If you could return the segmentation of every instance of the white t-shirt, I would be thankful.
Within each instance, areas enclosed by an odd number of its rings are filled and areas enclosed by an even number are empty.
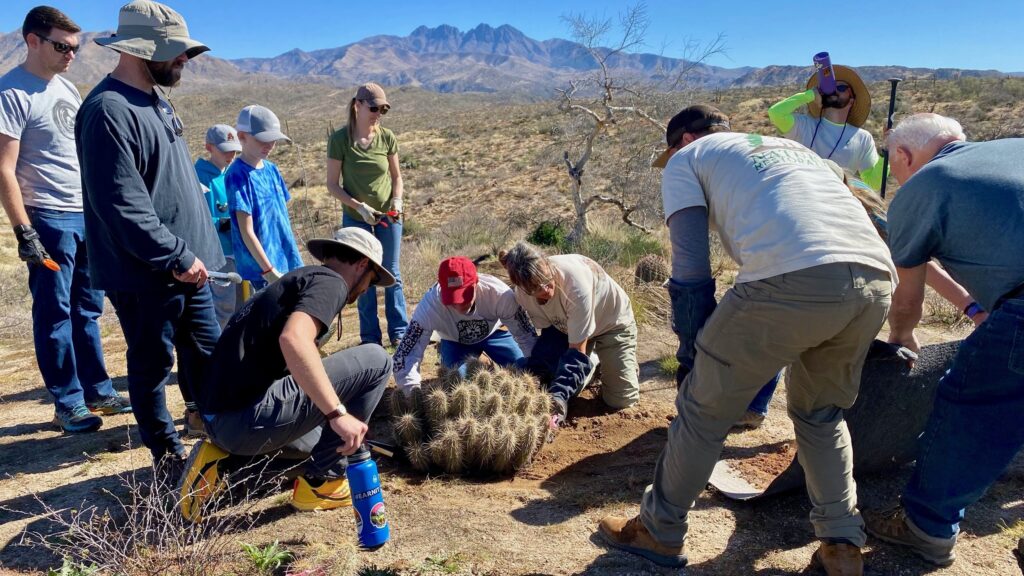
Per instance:
[[[517,302],[511,288],[498,278],[485,274],[480,274],[475,288],[475,300],[473,308],[464,316],[441,302],[439,285],[435,284],[417,305],[406,332],[393,358],[393,369],[397,385],[402,389],[418,385],[421,381],[419,367],[433,331],[437,331],[442,339],[463,344],[476,344],[487,338],[503,325],[507,326],[523,353],[529,357],[537,337],[536,330],[529,317]]]
[[[570,343],[579,343],[590,338],[617,329],[623,329],[634,323],[630,300],[621,287],[594,260],[578,254],[556,255],[547,259],[552,269],[555,291],[554,297],[542,305],[531,295],[516,287],[515,298],[529,315],[537,329],[553,326],[558,330],[567,334]]]
[[[870,169],[878,162],[879,158],[872,135],[865,130],[852,125],[836,124],[823,117],[819,126],[818,119],[805,114],[793,114],[794,126],[785,136],[810,148],[823,158],[831,159],[845,169],[857,173]]]
[[[889,272],[893,281],[897,278],[888,248],[876,231],[863,207],[821,157],[798,143],[787,139],[743,133],[715,133],[698,139],[675,154],[663,170],[662,193],[666,222],[677,210],[697,206],[707,207],[712,228],[717,229],[728,253],[741,266],[737,282],[749,282],[833,262],[855,262]]]
[[[75,119],[82,100],[74,84],[57,74],[48,82],[26,71],[23,66],[17,66],[0,78],[0,133],[19,141],[20,148],[15,173],[26,206],[74,212],[82,212],[82,186],[74,135]]]

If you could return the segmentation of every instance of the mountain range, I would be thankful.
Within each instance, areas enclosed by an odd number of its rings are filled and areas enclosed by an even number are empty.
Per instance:
[[[372,80],[386,86],[416,86],[439,92],[536,92],[544,95],[596,69],[596,64],[583,45],[563,39],[533,40],[509,24],[496,27],[483,24],[465,32],[446,24],[432,28],[421,26],[407,36],[377,35],[341,47],[311,51],[293,50],[272,58],[219,59],[210,51],[188,65],[183,88],[207,86],[211,83],[228,84],[271,78],[351,86]],[[619,74],[652,81],[671,79],[685,70],[688,85],[706,89],[803,84],[813,70],[811,66],[718,67],[647,53],[617,53],[608,62]],[[82,33],[82,49],[66,77],[80,84],[94,84],[116,65],[116,54],[91,42],[94,38],[111,32]],[[1008,74],[993,70],[930,69],[895,66],[862,66],[857,69],[866,82],[880,81],[893,76],[943,79],[967,76],[1003,76]],[[19,31],[0,35],[0,74],[16,65],[24,59],[24,44]]]

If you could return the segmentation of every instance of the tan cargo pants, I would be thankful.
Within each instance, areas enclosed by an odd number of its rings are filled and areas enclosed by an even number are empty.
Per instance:
[[[686,515],[708,481],[731,425],[738,420],[764,383],[786,365],[793,366],[786,384],[789,414],[794,423],[799,460],[805,472],[812,509],[809,517],[818,537],[844,539],[860,547],[866,543],[863,522],[856,508],[856,486],[852,476],[852,449],[842,410],[853,405],[858,391],[862,366],[870,345],[887,316],[893,288],[889,273],[859,264],[833,263],[734,286],[725,296],[697,337],[695,367],[682,384],[676,403],[678,415],[670,425],[667,442],[656,465],[654,481],[643,494],[641,520],[656,539],[667,546],[684,542],[688,527]]]

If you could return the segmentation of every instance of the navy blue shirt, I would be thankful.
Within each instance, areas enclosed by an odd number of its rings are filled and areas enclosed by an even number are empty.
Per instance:
[[[889,243],[895,265],[904,268],[916,267],[935,257],[985,310],[993,310],[998,299],[1024,282],[1024,139],[1016,138],[974,143],[954,142],[946,145],[899,189],[888,210]]]
[[[167,101],[107,76],[89,94],[80,108],[75,127],[77,152],[81,167],[84,215],[91,277],[97,288],[118,291],[145,291],[155,283],[166,284],[173,281],[172,272],[187,272],[198,256],[209,270],[219,270],[225,262],[184,137]]]

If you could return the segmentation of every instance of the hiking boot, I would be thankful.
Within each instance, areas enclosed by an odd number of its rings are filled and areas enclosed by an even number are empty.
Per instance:
[[[956,536],[948,539],[935,537],[928,535],[915,525],[900,504],[890,508],[872,513],[868,512],[864,515],[867,532],[884,541],[909,547],[912,552],[926,561],[937,566],[950,566],[955,560],[956,556],[954,550],[956,542]]]
[[[616,548],[644,557],[661,566],[676,567],[682,567],[686,565],[688,560],[682,543],[677,546],[668,546],[657,542],[642,523],[639,516],[631,518],[612,516],[607,516],[599,522],[599,533],[608,544]]]
[[[95,402],[90,402],[86,404],[88,411],[102,415],[113,415],[131,413],[132,409],[129,399],[118,394],[104,397]]]
[[[69,411],[58,409],[55,412],[53,423],[60,427],[65,433],[76,433],[93,432],[99,429],[102,424],[102,420],[99,416],[92,414],[86,406],[83,404],[75,407]]]
[[[300,511],[320,511],[351,506],[352,502],[350,487],[347,478],[340,478],[316,480],[311,481],[303,475],[295,479],[291,503],[292,507]]]
[[[811,560],[813,564],[820,565],[825,571],[828,576],[863,576],[863,560],[860,548],[850,544],[823,541]]]
[[[202,521],[203,513],[209,510],[214,499],[226,486],[220,466],[220,462],[229,456],[227,452],[212,443],[207,439],[203,439],[194,445],[188,459],[179,486],[179,495],[181,512],[184,518],[192,522]]]
[[[184,421],[182,438],[205,438],[207,434],[203,420],[198,410],[192,410],[186,409],[183,419]]]
[[[747,410],[745,414],[733,425],[733,428],[748,429],[755,429],[760,428],[763,424],[766,416],[751,410]]]

